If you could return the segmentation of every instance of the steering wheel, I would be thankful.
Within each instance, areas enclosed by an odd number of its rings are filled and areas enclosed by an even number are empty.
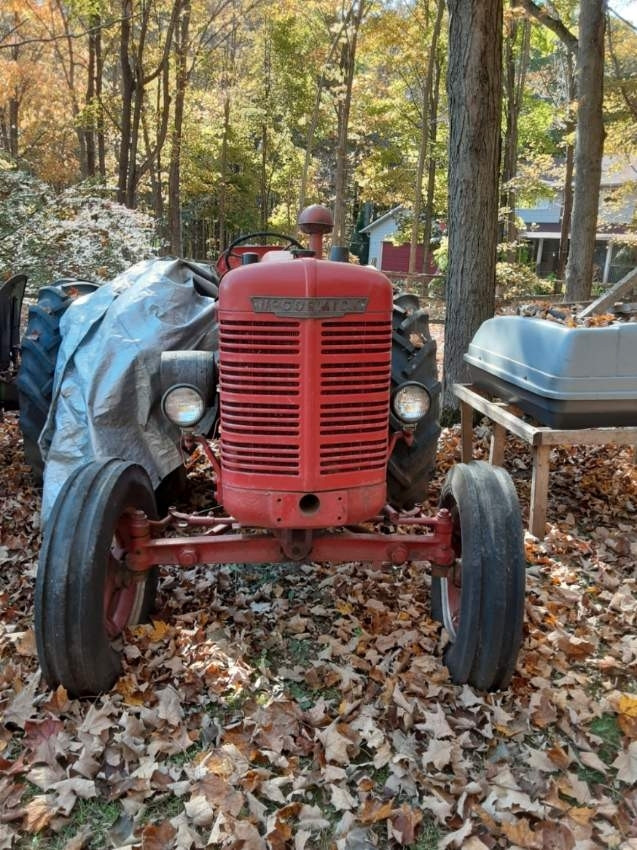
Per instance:
[[[239,237],[232,242],[228,246],[219,257],[217,267],[220,274],[224,274],[231,269],[230,256],[240,260],[241,254],[236,253],[232,250],[241,244],[257,238],[263,240],[270,238],[277,239],[281,244],[282,250],[289,250],[294,247],[303,251],[304,246],[293,237],[288,235],[272,231],[257,231]]]

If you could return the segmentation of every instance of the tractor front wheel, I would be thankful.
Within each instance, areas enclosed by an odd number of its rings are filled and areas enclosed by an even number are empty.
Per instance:
[[[442,621],[451,641],[445,654],[445,663],[455,684],[468,683],[481,690],[495,690],[507,687],[513,675],[522,638],[525,588],[525,563],[522,525],[517,497],[513,483],[504,470],[481,461],[455,465],[450,471],[441,493],[440,506],[450,512],[453,523],[453,546],[456,556],[455,566],[449,576],[432,578],[432,612],[434,617]]]
[[[35,629],[38,654],[44,677],[51,687],[61,684],[74,696],[94,695],[110,689],[120,673],[120,654],[112,643],[121,636],[125,628],[145,620],[152,609],[157,585],[157,569],[135,574],[126,567],[126,556],[131,544],[128,519],[131,511],[141,510],[150,518],[157,518],[152,485],[144,469],[135,464],[117,459],[94,461],[75,470],[64,485],[55,503],[45,531],[38,568],[35,593]]]

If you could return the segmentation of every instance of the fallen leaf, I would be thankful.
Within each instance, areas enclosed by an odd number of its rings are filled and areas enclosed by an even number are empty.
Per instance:
[[[399,809],[394,811],[391,816],[390,821],[391,834],[400,845],[411,845],[415,843],[417,827],[422,820],[422,812],[411,807],[407,803],[403,803]]]
[[[173,846],[173,840],[177,832],[174,826],[167,820],[157,824],[148,824],[142,828],[141,837],[142,850],[167,850]]]
[[[391,817],[392,811],[393,799],[384,803],[380,801],[370,798],[363,803],[358,813],[359,820],[364,824],[376,823],[383,820],[386,820]]]
[[[627,749],[619,753],[615,760],[611,763],[617,770],[617,779],[630,785],[637,783],[637,741],[633,741],[629,745]]]
[[[512,821],[505,820],[501,824],[501,829],[505,836],[514,844],[524,848],[530,848],[530,850],[541,850],[543,843],[542,837],[534,832],[530,827],[529,822],[526,818],[522,818]]]

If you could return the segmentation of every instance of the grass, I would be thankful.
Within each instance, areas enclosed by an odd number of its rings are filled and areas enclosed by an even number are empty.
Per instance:
[[[415,843],[409,846],[414,850],[437,850],[438,844],[442,836],[441,832],[437,825],[431,819],[423,819],[418,837]]]
[[[95,799],[88,800],[78,799],[72,813],[70,822],[61,832],[56,835],[47,834],[43,835],[24,836],[16,846],[16,850],[63,850],[69,841],[77,835],[81,830],[86,832],[88,836],[84,846],[93,850],[100,850],[114,845],[109,833],[122,814],[122,808],[118,802]]]
[[[141,819],[143,823],[150,823],[156,820],[164,821],[178,815],[184,809],[184,803],[181,799],[171,794],[152,799],[145,807],[143,815]]]
[[[622,733],[619,727],[617,719],[614,714],[605,713],[591,721],[590,726],[590,732],[600,738],[602,742],[597,753],[603,762],[610,765],[615,759],[621,746],[622,737]]]

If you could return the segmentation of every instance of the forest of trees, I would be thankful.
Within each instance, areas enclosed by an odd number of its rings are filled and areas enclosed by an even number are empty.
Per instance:
[[[294,232],[298,210],[306,202],[322,201],[335,207],[335,238],[347,242],[365,201],[378,212],[399,203],[416,212],[418,242],[434,220],[446,220],[449,105],[446,84],[449,50],[448,10],[442,0],[317,0],[270,2],[263,0],[7,0],[0,11],[0,148],[9,159],[57,188],[90,179],[127,207],[149,210],[172,252],[209,253],[242,230],[275,227]],[[578,101],[575,84],[580,7],[570,0],[558,3],[509,2],[489,26],[503,29],[502,134],[499,154],[500,172],[501,242],[515,239],[515,196],[534,192],[542,178],[565,179],[573,154]],[[637,143],[637,37],[631,25],[608,10],[605,37],[605,151],[630,154]],[[583,0],[582,13],[595,6],[604,24],[602,0]]]
[[[58,191],[89,185],[94,195],[152,217],[157,250],[208,259],[240,232],[275,229],[294,234],[298,212],[306,203],[321,202],[334,208],[334,242],[347,245],[370,216],[401,203],[407,211],[403,236],[411,245],[410,269],[416,273],[416,244],[429,241],[435,223],[450,227],[449,297],[460,303],[469,278],[464,264],[470,250],[479,270],[480,312],[469,322],[472,328],[492,307],[496,242],[514,245],[517,233],[515,207],[547,192],[546,181],[565,192],[561,260],[569,295],[580,298],[588,293],[601,152],[629,157],[637,151],[637,34],[633,25],[601,0],[394,0],[282,0],[275,4],[262,0],[5,0],[0,11],[0,158],[4,167],[24,171]],[[452,222],[466,224],[472,203],[478,205],[473,241]],[[472,192],[487,185],[491,194],[486,200]],[[573,249],[567,263],[568,236],[572,229]]]

